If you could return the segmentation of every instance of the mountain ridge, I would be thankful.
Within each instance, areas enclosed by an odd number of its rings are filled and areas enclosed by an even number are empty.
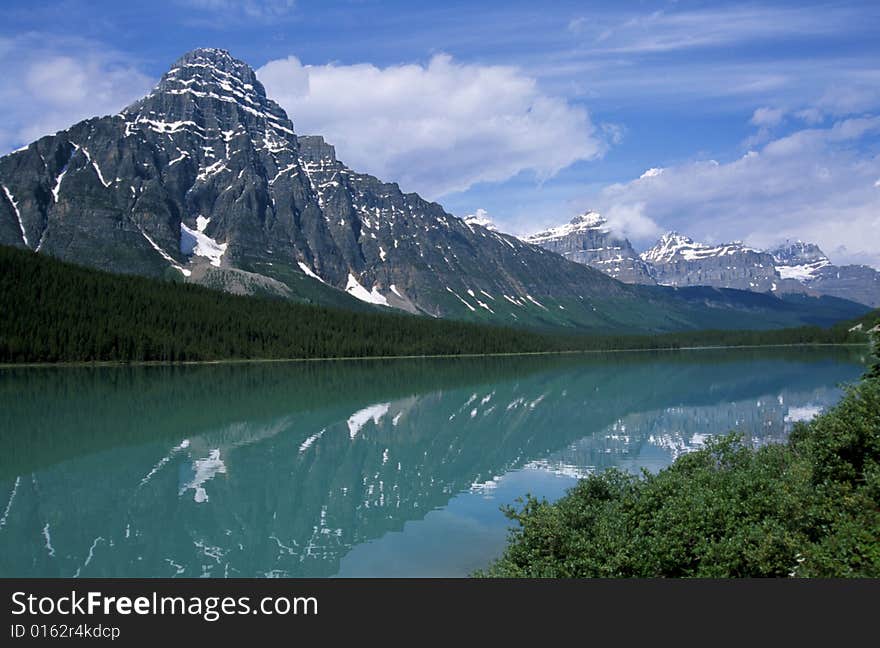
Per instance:
[[[700,301],[671,290],[642,290],[513,237],[452,216],[436,203],[402,191],[399,186],[349,169],[320,135],[298,136],[286,112],[267,96],[253,69],[224,50],[202,47],[180,57],[148,95],[111,116],[87,119],[0,159],[0,242],[114,272],[180,279],[240,294],[268,294],[296,301],[355,309],[392,308],[427,316],[542,328],[665,331],[725,322],[729,328],[747,324],[747,319],[765,315],[778,322],[785,305],[756,302],[747,296],[727,294]]]
[[[711,245],[699,242],[675,230],[664,233],[652,247],[641,253],[636,252],[626,236],[615,234],[605,218],[590,210],[566,223],[522,238],[527,241],[561,254],[570,260],[588,265],[626,283],[653,284],[676,287],[693,286],[708,286],[778,294],[797,293],[814,296],[824,295],[846,299],[872,307],[880,306],[880,272],[868,266],[856,265],[835,266],[816,244],[799,241],[785,243],[768,250],[751,247],[740,241]],[[610,250],[620,251],[614,256],[607,255]],[[643,267],[632,270],[639,260]]]

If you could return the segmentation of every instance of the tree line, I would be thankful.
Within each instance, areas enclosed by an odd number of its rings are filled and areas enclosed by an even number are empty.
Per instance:
[[[864,334],[851,332],[845,327],[808,327],[770,331],[696,331],[659,335],[628,336],[559,334],[390,313],[360,313],[269,298],[238,296],[198,286],[124,275],[111,274],[10,247],[0,246],[0,362],[174,362],[242,359],[319,358],[440,355],[715,346],[844,342],[864,339]]]

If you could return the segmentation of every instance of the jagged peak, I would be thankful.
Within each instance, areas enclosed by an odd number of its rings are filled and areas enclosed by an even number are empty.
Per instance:
[[[524,241],[535,244],[539,244],[580,232],[596,229],[606,230],[607,220],[597,212],[588,209],[587,211],[573,218],[566,224],[555,227],[523,237]]]
[[[787,240],[770,251],[776,258],[793,257],[797,256],[800,257],[809,256],[812,260],[829,259],[817,244],[798,239],[794,241]]]
[[[660,237],[658,241],[653,247],[641,254],[643,260],[650,263],[664,263],[679,259],[691,261],[714,257],[725,256],[742,252],[749,252],[753,253],[762,251],[747,246],[741,241],[734,241],[713,246],[700,242],[696,242],[692,238],[677,231],[668,231]]]
[[[253,136],[262,137],[268,128],[278,133],[266,135],[275,151],[282,145],[274,142],[279,135],[283,141],[294,135],[293,125],[284,110],[267,96],[253,69],[246,63],[233,57],[227,50],[212,48],[197,48],[181,56],[164,75],[150,94],[125,108],[120,114],[131,125],[140,125],[165,135],[192,130],[201,138],[208,132],[235,132],[243,125]],[[130,126],[126,134],[134,132]]]
[[[228,50],[215,48],[197,48],[185,53],[177,59],[170,69],[192,66],[209,66],[215,69],[230,73],[255,75],[253,69],[245,62],[232,56]]]
[[[469,214],[463,219],[466,224],[480,226],[491,231],[498,231],[498,227],[494,223],[488,215],[488,212],[484,209],[478,208],[474,214]]]
[[[663,234],[659,239],[658,244],[672,242],[679,242],[692,244],[696,244],[692,238],[677,231],[671,230]]]
[[[587,211],[573,218],[569,223],[572,225],[587,227],[598,227],[606,224],[607,220],[598,212],[591,210],[587,210]]]
[[[832,265],[830,260],[816,244],[798,240],[793,242],[788,241],[778,246],[771,251],[777,270],[783,279],[794,279],[804,283],[811,281],[819,270]]]
[[[262,99],[266,98],[265,88],[257,79],[255,71],[245,62],[235,58],[226,50],[214,48],[197,48],[182,55],[163,76],[156,88],[159,92],[173,88],[179,88],[197,83],[218,85],[225,90],[233,89],[239,92],[256,95]]]

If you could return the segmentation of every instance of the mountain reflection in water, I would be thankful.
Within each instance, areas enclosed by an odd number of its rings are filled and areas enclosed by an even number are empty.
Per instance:
[[[0,370],[0,576],[211,576],[461,575],[488,562],[502,550],[506,523],[498,506],[528,492],[556,498],[579,477],[607,467],[659,470],[715,433],[738,430],[754,445],[783,440],[796,420],[807,419],[840,398],[839,384],[857,379],[864,367],[859,349],[804,349],[636,353],[469,359],[245,364],[183,367],[28,368]]]

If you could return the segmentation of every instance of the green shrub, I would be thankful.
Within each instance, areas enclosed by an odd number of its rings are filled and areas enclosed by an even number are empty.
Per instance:
[[[786,576],[839,577],[880,576],[880,380],[869,378],[849,389],[839,404],[810,423],[796,425],[788,443],[754,450],[743,445],[738,435],[723,436],[710,441],[704,449],[678,458],[670,467],[654,475],[645,472],[638,478],[613,469],[580,481],[566,496],[554,504],[528,497],[505,513],[519,525],[511,531],[508,547],[500,559],[479,575],[506,577],[775,577]]]

